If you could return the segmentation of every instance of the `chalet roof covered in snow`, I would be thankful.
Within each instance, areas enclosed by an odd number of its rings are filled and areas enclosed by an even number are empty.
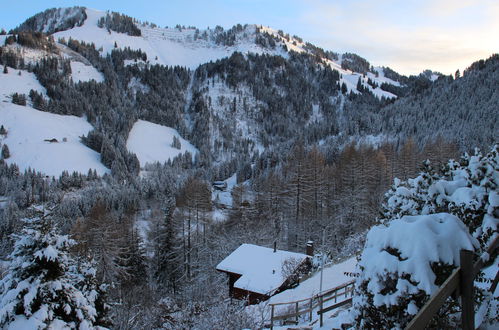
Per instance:
[[[280,250],[273,251],[273,249],[251,244],[243,244],[217,265],[216,269],[220,271],[234,273],[243,275],[234,283],[234,287],[245,290],[262,294],[270,295],[282,285],[290,274],[283,274],[283,264],[289,259],[290,263],[297,266],[305,260],[308,256],[304,254]]]

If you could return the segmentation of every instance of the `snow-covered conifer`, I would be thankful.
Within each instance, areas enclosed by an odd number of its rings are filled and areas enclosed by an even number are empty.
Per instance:
[[[6,159],[10,157],[10,151],[7,145],[8,144],[4,144],[3,146],[2,144],[1,154],[1,158]]]
[[[372,228],[367,237],[366,245],[359,263],[360,273],[357,283],[357,293],[354,303],[357,325],[362,328],[400,328],[404,327],[459,264],[459,253],[461,249],[474,250],[479,257],[497,235],[499,202],[498,188],[499,178],[499,150],[496,144],[488,154],[483,155],[477,150],[473,156],[465,155],[459,162],[451,160],[437,172],[431,167],[428,161],[424,164],[422,172],[418,177],[404,181],[396,180],[386,196],[381,224]],[[443,327],[451,325],[452,313],[459,312],[459,306],[450,299],[433,320],[430,326]],[[486,310],[490,300],[484,291],[477,295],[480,299],[479,309]],[[482,319],[486,319],[487,315],[482,315]]]
[[[7,274],[0,282],[0,326],[5,329],[13,329],[26,328],[32,329],[47,328],[67,328],[90,329],[95,328],[102,321],[105,303],[100,299],[100,291],[95,280],[95,269],[86,262],[78,262],[70,255],[69,250],[76,242],[67,236],[58,234],[51,221],[46,218],[24,219],[25,227],[20,235],[15,236],[16,241],[13,251],[10,256],[11,261]]]

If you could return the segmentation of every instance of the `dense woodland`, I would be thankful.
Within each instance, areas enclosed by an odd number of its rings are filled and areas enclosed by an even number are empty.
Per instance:
[[[433,83],[426,75],[405,77],[387,68],[385,74],[402,83],[402,87],[380,86],[399,96],[397,100],[378,98],[360,85],[358,94],[350,93],[340,83],[341,74],[322,64],[318,55],[336,59],[338,55],[310,45],[311,54],[289,53],[289,57],[235,53],[230,57],[202,65],[195,70],[147,64],[147,55],[140,51],[117,48],[103,58],[94,45],[70,39],[58,41],[82,56],[104,74],[105,82],[72,82],[69,60],[56,56],[45,58],[36,63],[28,63],[8,45],[15,43],[50,51],[55,40],[40,38],[39,23],[34,17],[19,27],[0,52],[0,65],[33,71],[47,91],[49,101],[34,91],[27,95],[15,95],[17,104],[29,102],[36,109],[61,114],[84,115],[95,128],[81,141],[101,154],[102,163],[111,169],[111,174],[100,177],[95,173],[64,173],[57,179],[32,171],[21,173],[15,165],[7,166],[8,151],[0,158],[0,198],[6,197],[5,207],[0,208],[0,258],[4,259],[13,249],[12,234],[19,233],[26,224],[21,219],[47,218],[63,234],[69,234],[77,242],[68,245],[69,253],[76,258],[91,259],[96,269],[95,281],[106,284],[107,308],[102,308],[101,323],[118,328],[230,328],[236,325],[256,326],[240,312],[242,305],[224,303],[227,297],[226,278],[215,271],[215,265],[242,243],[252,243],[302,252],[310,239],[334,261],[352,255],[362,248],[366,231],[376,222],[384,194],[395,178],[406,179],[417,175],[425,159],[436,166],[476,146],[487,148],[498,138],[499,74],[499,55],[474,64],[460,76],[442,76]],[[125,144],[132,125],[138,118],[175,128],[201,151],[195,160],[188,154],[164,164],[150,164],[141,171],[137,157],[126,149]],[[222,207],[211,195],[212,181],[226,179],[236,172],[238,184],[232,192],[233,204],[224,223],[213,221],[212,211]],[[111,12],[98,24],[112,30],[138,36],[133,19]],[[372,70],[370,63],[356,54],[345,54],[345,68],[364,73]],[[237,26],[227,32],[216,28],[213,35],[219,45],[231,45],[244,27]],[[82,23],[84,11],[75,10],[66,26],[54,26],[43,32],[50,33]],[[266,47],[279,47],[279,38],[258,32],[255,42]],[[141,237],[139,222],[149,223],[149,238]],[[360,143],[369,135],[381,137],[376,143]],[[246,129],[237,129],[237,120],[246,122]],[[54,10],[46,15],[60,15],[60,11]],[[135,64],[125,66],[125,60],[133,60]]]

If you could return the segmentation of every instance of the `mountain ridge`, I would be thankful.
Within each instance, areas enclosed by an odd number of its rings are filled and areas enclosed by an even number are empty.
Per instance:
[[[136,171],[139,161],[126,150],[127,138],[135,122],[142,120],[174,129],[200,151],[195,160],[197,164],[219,165],[233,161],[246,162],[270,149],[289,148],[298,138],[317,146],[343,146],[351,141],[400,141],[415,136],[422,145],[437,138],[434,130],[420,137],[420,126],[435,126],[432,122],[410,119],[410,130],[399,126],[409,118],[418,118],[419,106],[409,111],[397,105],[414,95],[416,99],[433,89],[447,89],[447,85],[468,81],[468,75],[456,80],[427,71],[418,76],[405,77],[388,68],[373,67],[368,61],[353,53],[338,54],[319,48],[296,37],[265,27],[254,25],[237,25],[227,31],[220,27],[202,31],[192,27],[160,28],[153,24],[140,22],[126,15],[74,7],[47,10],[28,19],[9,35],[0,36],[0,61],[7,67],[32,70],[47,91],[47,99],[34,98],[28,105],[44,111],[68,115],[85,116],[94,129],[81,139],[87,146],[100,153],[105,167],[122,171]],[[467,123],[450,124],[446,123],[452,116],[445,108],[439,117],[448,137],[456,140],[455,126],[467,130],[481,121],[475,118]],[[487,144],[494,135],[487,130],[484,138],[475,134],[473,140],[460,145],[469,148],[472,143]],[[494,122],[487,127],[494,129]]]
[[[102,22],[100,29],[105,28],[110,33],[121,29],[116,27],[135,25],[140,31],[139,35],[123,28],[121,31],[129,36],[143,37],[149,40],[158,39],[187,43],[189,46],[200,47],[205,51],[210,51],[217,46],[234,48],[224,52],[219,52],[194,62],[184,63],[170,59],[161,59],[162,52],[151,48],[148,44],[133,45],[125,39],[116,37],[113,43],[103,39],[100,44],[95,40],[97,48],[103,47],[103,54],[109,53],[117,43],[118,47],[130,47],[134,49],[140,49],[148,54],[149,61],[153,64],[157,63],[165,65],[185,65],[192,69],[207,62],[228,56],[235,51],[259,53],[269,53],[286,56],[289,51],[306,52],[345,75],[355,74],[344,79],[348,89],[356,91],[356,85],[360,74],[364,75],[368,72],[372,73],[371,80],[376,81],[380,86],[383,82],[398,85],[398,81],[393,81],[389,78],[378,82],[376,78],[380,74],[385,75],[382,67],[373,68],[368,61],[353,53],[338,54],[313,45],[296,36],[292,37],[282,31],[256,24],[236,25],[226,31],[219,26],[212,29],[202,30],[192,27],[159,28],[155,23],[142,23],[131,17],[113,12],[107,12],[81,7],[72,7],[47,10],[28,19],[10,32],[24,32],[29,30],[54,34],[55,38],[65,38],[69,36],[68,30],[81,28],[84,24],[89,24],[94,27],[105,18],[114,23],[106,26]],[[87,40],[81,35],[71,35],[73,39],[92,42],[87,33]],[[395,95],[379,89],[377,93],[386,97],[392,97]],[[361,82],[368,88],[372,88],[366,80]],[[117,21],[124,21],[128,23],[120,25]],[[208,43],[203,47],[202,42]],[[67,16],[60,14],[65,12]],[[81,18],[75,21],[75,17]],[[394,76],[403,76],[398,74]]]

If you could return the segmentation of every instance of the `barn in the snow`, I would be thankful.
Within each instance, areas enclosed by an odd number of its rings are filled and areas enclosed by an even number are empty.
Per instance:
[[[294,284],[297,280],[297,274],[310,266],[310,256],[305,254],[280,250],[249,244],[243,244],[217,265],[216,269],[229,275],[229,292],[232,297],[240,299],[246,299],[251,304],[266,300],[271,296],[288,288]],[[313,249],[308,245],[307,253],[312,255]]]

